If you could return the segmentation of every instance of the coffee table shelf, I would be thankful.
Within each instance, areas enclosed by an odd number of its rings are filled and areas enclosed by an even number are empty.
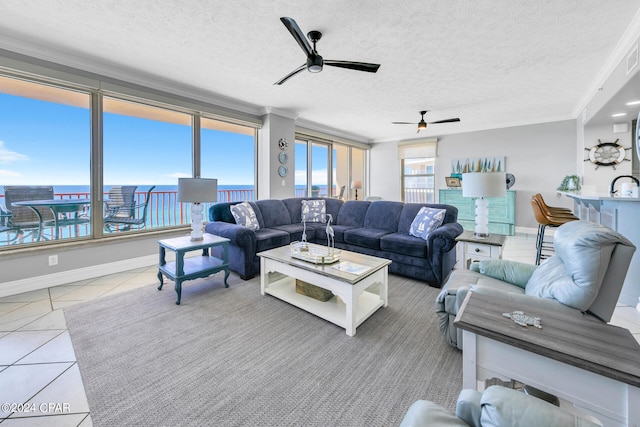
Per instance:
[[[269,284],[269,286],[264,292],[293,305],[341,327],[346,329],[346,304],[335,296],[325,302],[317,300],[308,296],[297,293],[295,289],[295,278],[285,276],[285,277]],[[363,322],[376,311],[384,305],[379,296],[371,292],[365,291],[358,297],[355,316],[356,321],[355,328]]]

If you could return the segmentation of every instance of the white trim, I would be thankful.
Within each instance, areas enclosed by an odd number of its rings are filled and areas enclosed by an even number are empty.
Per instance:
[[[71,270],[13,281],[11,282],[0,283],[0,297],[4,297],[71,283],[103,276],[157,264],[157,254],[130,259]]]

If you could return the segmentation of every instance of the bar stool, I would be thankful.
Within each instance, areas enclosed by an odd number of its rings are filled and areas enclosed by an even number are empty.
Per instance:
[[[541,194],[537,193],[532,197],[537,200],[539,204],[543,209],[544,210],[552,214],[564,214],[573,215],[573,211],[570,209],[562,207],[553,207],[546,204]]]
[[[543,254],[543,250],[548,250],[553,251],[553,247],[552,242],[544,242],[546,227],[557,227],[571,221],[580,219],[571,213],[556,211],[558,212],[553,213],[543,208],[538,199],[533,195],[531,202],[534,216],[539,225],[536,241],[536,265],[539,265],[542,259],[548,257]]]

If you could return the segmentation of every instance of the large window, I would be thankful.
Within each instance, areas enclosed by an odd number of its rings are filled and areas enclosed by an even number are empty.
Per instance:
[[[0,247],[8,243],[21,244],[91,235],[89,218],[91,142],[90,94],[6,77],[0,77],[0,205],[2,209],[0,219]],[[62,204],[53,199],[78,199],[77,203]],[[54,221],[52,210],[64,211],[58,215],[59,221]]]
[[[192,103],[177,100],[175,105],[144,100],[110,92],[104,95],[96,88],[79,88],[0,75],[0,228],[0,250],[8,250],[19,245],[42,245],[72,239],[96,239],[135,231],[140,232],[190,223],[189,209],[176,201],[178,177],[202,176],[219,179],[218,201],[252,200],[255,193],[255,173],[256,125],[223,122],[191,108]]]
[[[103,178],[105,197],[108,201],[114,187],[132,186],[133,199],[124,197],[121,204],[115,201],[106,207],[113,212],[107,212],[105,218],[111,215],[115,216],[114,220],[106,219],[105,232],[115,232],[132,231],[144,228],[155,228],[188,223],[188,219],[181,209],[176,199],[177,178],[192,176],[192,140],[191,115],[134,102],[105,97],[103,104],[104,108],[103,120]],[[131,224],[132,220],[144,221],[144,224]],[[154,187],[148,196],[150,188]]]
[[[435,185],[434,171],[435,163],[435,159],[431,158],[413,158],[402,160],[402,169],[403,201],[413,203],[434,203]]]
[[[366,193],[365,166],[366,149],[325,140],[320,141],[301,134],[296,137],[295,149],[296,191],[296,197],[308,196],[317,197],[340,197],[345,200],[356,198],[356,189],[358,197],[361,201]]]
[[[218,182],[218,201],[255,200],[257,192],[255,186],[255,145],[256,133],[255,129],[207,118],[201,118],[201,178],[216,178]]]

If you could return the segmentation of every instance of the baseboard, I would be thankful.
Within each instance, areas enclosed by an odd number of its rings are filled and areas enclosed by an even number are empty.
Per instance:
[[[130,259],[71,270],[18,280],[10,282],[0,283],[0,297],[4,297],[70,283],[82,280],[85,280],[107,275],[131,270],[152,265],[157,265],[157,255],[150,255],[146,256]]]

